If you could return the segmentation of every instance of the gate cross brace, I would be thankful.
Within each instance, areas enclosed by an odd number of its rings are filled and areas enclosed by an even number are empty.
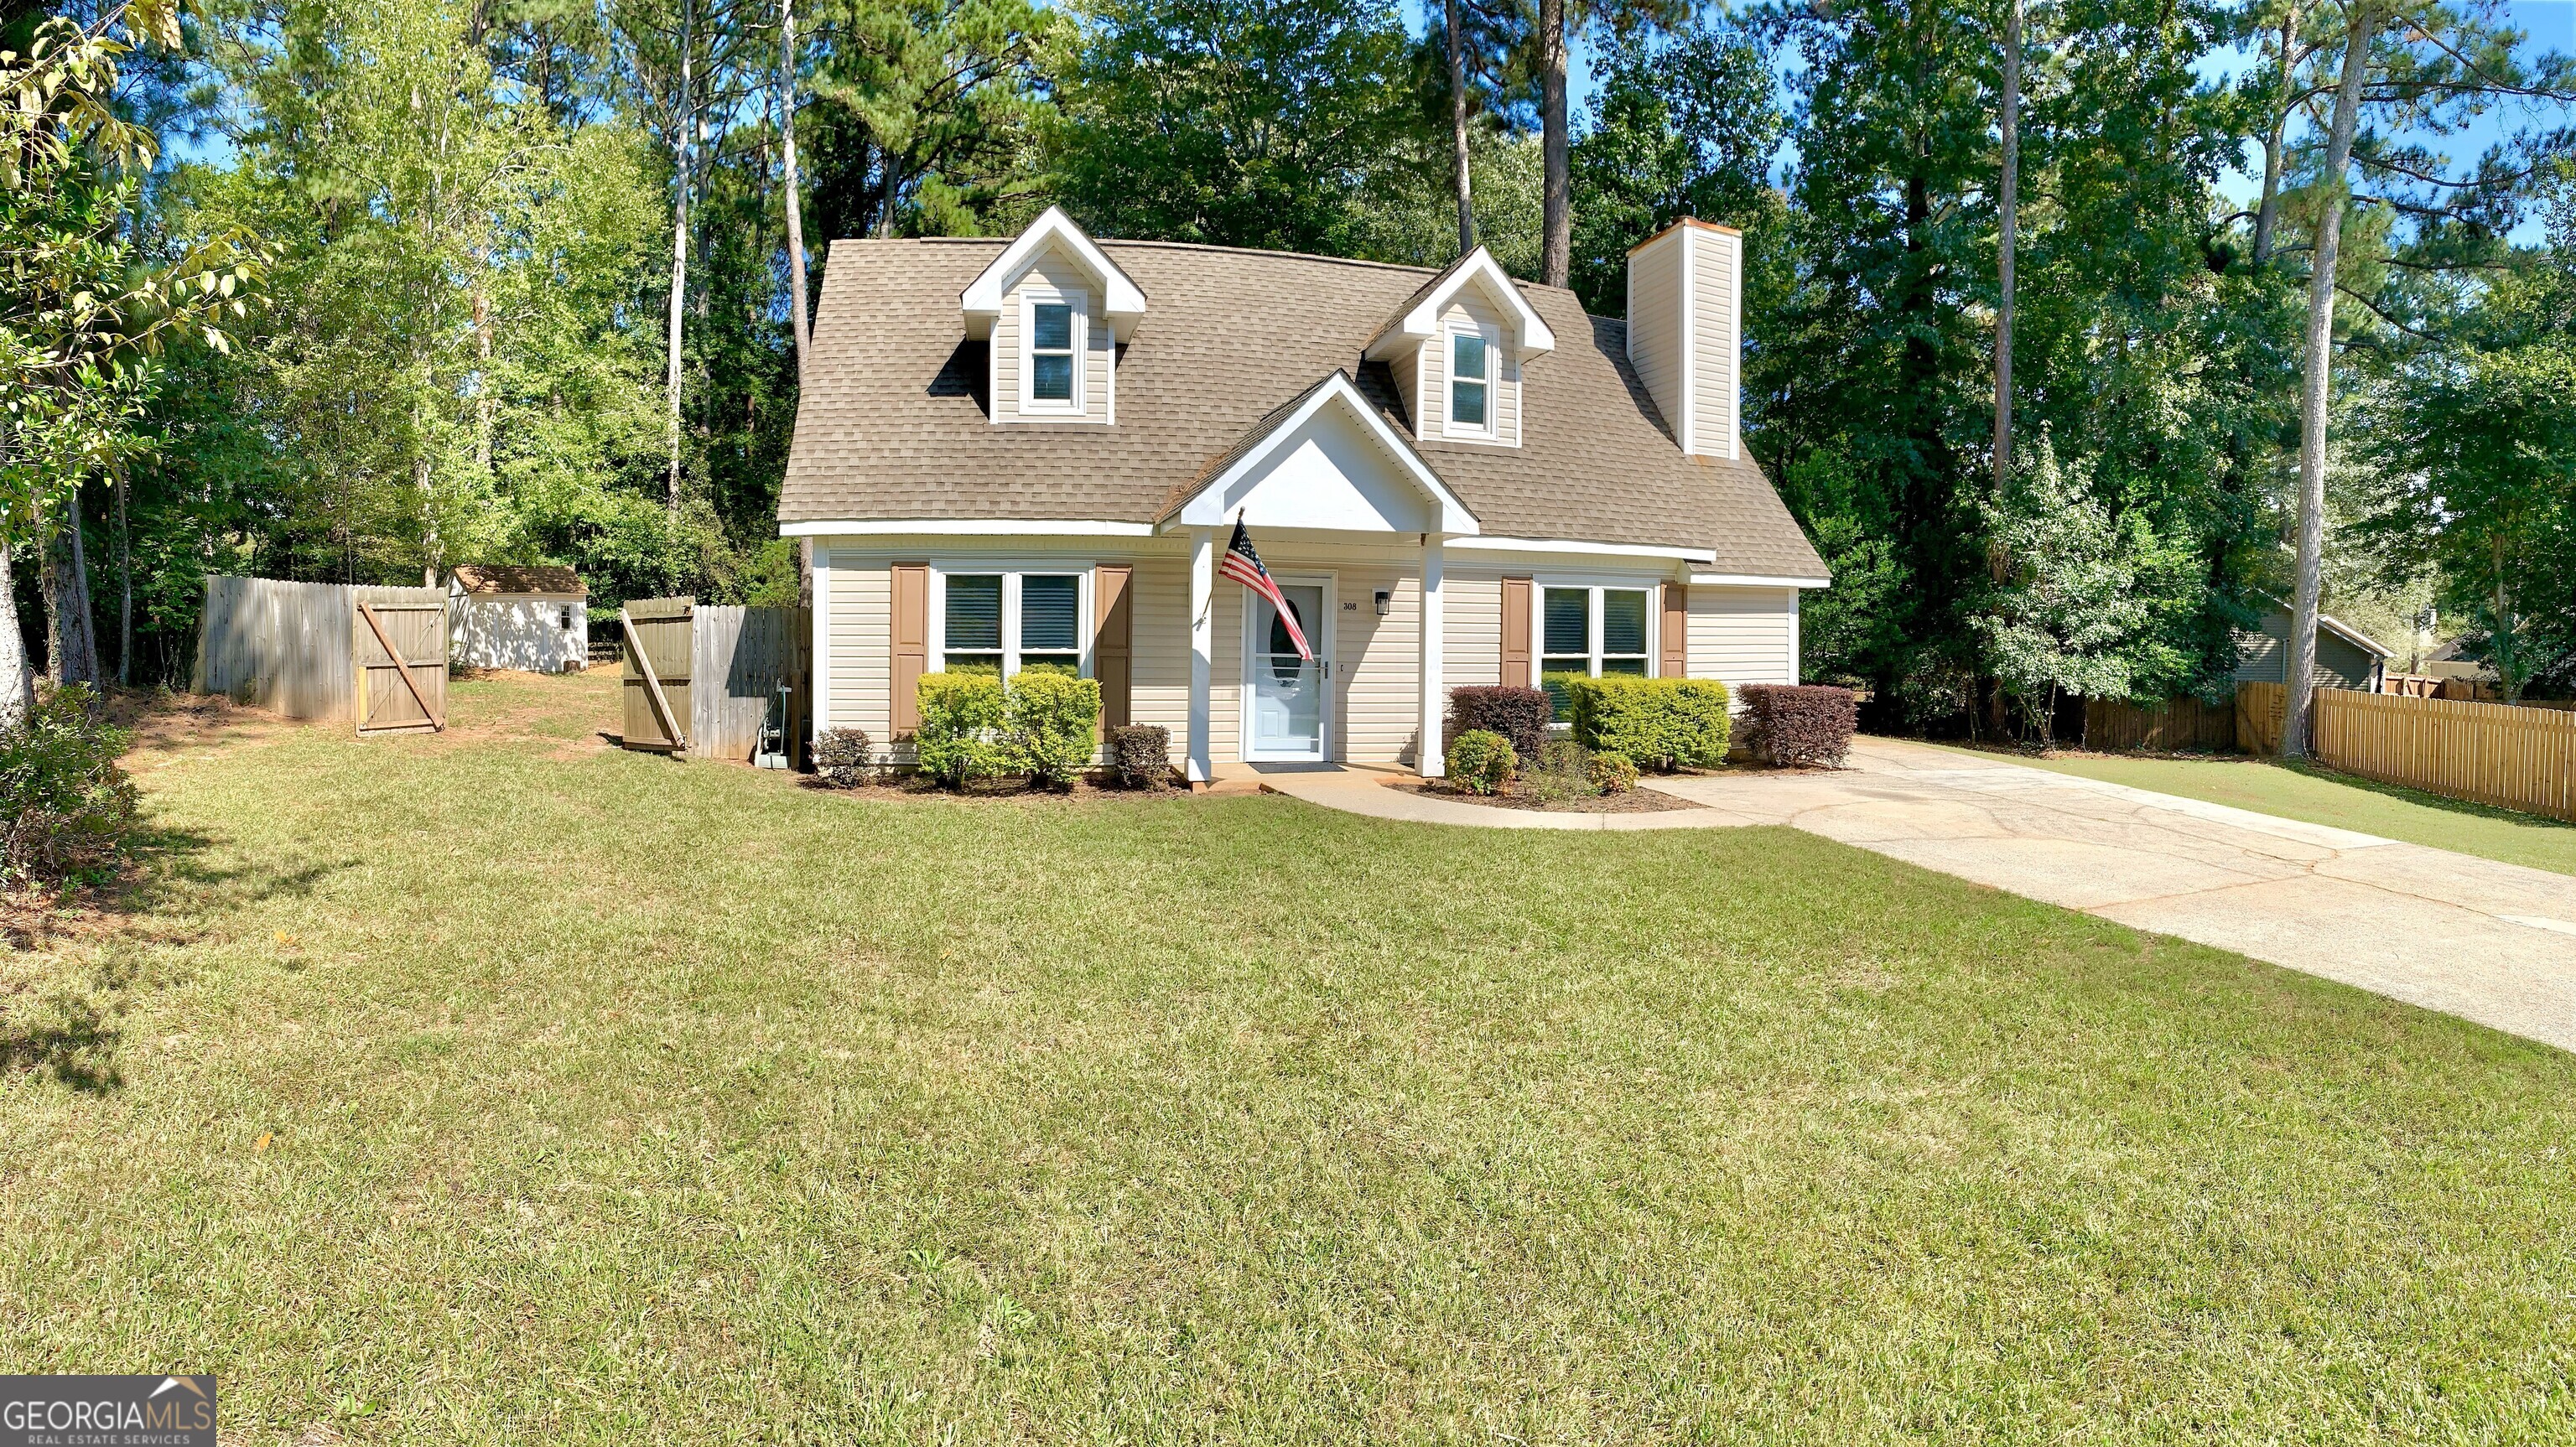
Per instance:
[[[630,614],[621,606],[620,620],[629,653],[638,663],[652,700],[676,751],[685,752],[689,744],[665,695],[657,673],[641,643]]]
[[[434,731],[443,731],[443,718],[432,710],[411,671],[412,664],[393,644],[377,616],[370,606],[362,600],[355,605],[395,666],[400,677],[424,716],[431,724]]]

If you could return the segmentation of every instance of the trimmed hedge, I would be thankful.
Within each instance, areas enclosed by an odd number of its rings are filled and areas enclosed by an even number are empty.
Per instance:
[[[1111,729],[1109,738],[1111,762],[1129,787],[1158,788],[1168,781],[1171,771],[1169,759],[1170,731],[1162,726],[1132,724]]]
[[[812,753],[814,770],[819,781],[830,787],[848,789],[864,783],[873,771],[872,739],[863,729],[837,728],[824,731],[815,741]]]
[[[1504,736],[1522,759],[1536,759],[1545,744],[1553,714],[1553,703],[1544,691],[1536,688],[1493,686],[1466,686],[1450,690],[1448,715],[1443,727],[1443,737],[1453,739],[1471,731],[1484,730]]]
[[[920,719],[915,734],[918,766],[944,785],[954,788],[1004,772],[1011,752],[1002,736],[1006,718],[1004,688],[998,673],[970,670],[926,673],[916,686]]]
[[[1004,733],[1011,767],[1042,784],[1061,787],[1092,763],[1096,750],[1096,729],[1102,709],[1099,681],[1055,668],[1026,670],[1010,678],[1004,696]]]
[[[1448,776],[1452,784],[1475,794],[1489,796],[1501,792],[1508,784],[1518,762],[1511,741],[1492,730],[1476,729],[1463,732],[1451,742],[1447,757]]]
[[[1850,689],[1826,686],[1748,685],[1743,690],[1747,716],[1745,742],[1749,752],[1773,764],[1842,766],[1856,727],[1856,697]]]
[[[1717,680],[1608,675],[1569,678],[1565,685],[1572,701],[1574,739],[1594,751],[1619,754],[1638,764],[1666,770],[1679,766],[1716,767],[1724,762],[1730,734],[1727,687]]]

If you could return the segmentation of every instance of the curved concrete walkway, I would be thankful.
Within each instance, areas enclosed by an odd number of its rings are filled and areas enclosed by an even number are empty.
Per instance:
[[[1384,775],[1362,772],[1264,777],[1263,786],[1317,804],[1385,818],[1491,827],[1626,829],[1784,824],[1978,883],[2311,973],[2568,1049],[2576,1049],[2576,878],[1895,740],[1859,739],[1848,770],[1810,773],[1736,772],[1650,781],[1647,786],[1708,806],[1701,810],[1629,815],[1547,815],[1426,798],[1379,786]]]

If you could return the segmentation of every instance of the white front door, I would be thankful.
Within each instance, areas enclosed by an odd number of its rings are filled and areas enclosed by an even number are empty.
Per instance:
[[[1280,581],[1280,588],[1316,655],[1312,661],[1302,658],[1272,603],[1246,590],[1247,622],[1243,757],[1248,761],[1319,761],[1327,759],[1331,684],[1331,586],[1329,580]]]

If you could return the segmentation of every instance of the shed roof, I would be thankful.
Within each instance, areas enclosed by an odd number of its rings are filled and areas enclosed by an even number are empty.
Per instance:
[[[464,565],[453,567],[451,577],[458,590],[474,596],[511,595],[535,595],[587,597],[587,589],[574,567],[554,565]]]

